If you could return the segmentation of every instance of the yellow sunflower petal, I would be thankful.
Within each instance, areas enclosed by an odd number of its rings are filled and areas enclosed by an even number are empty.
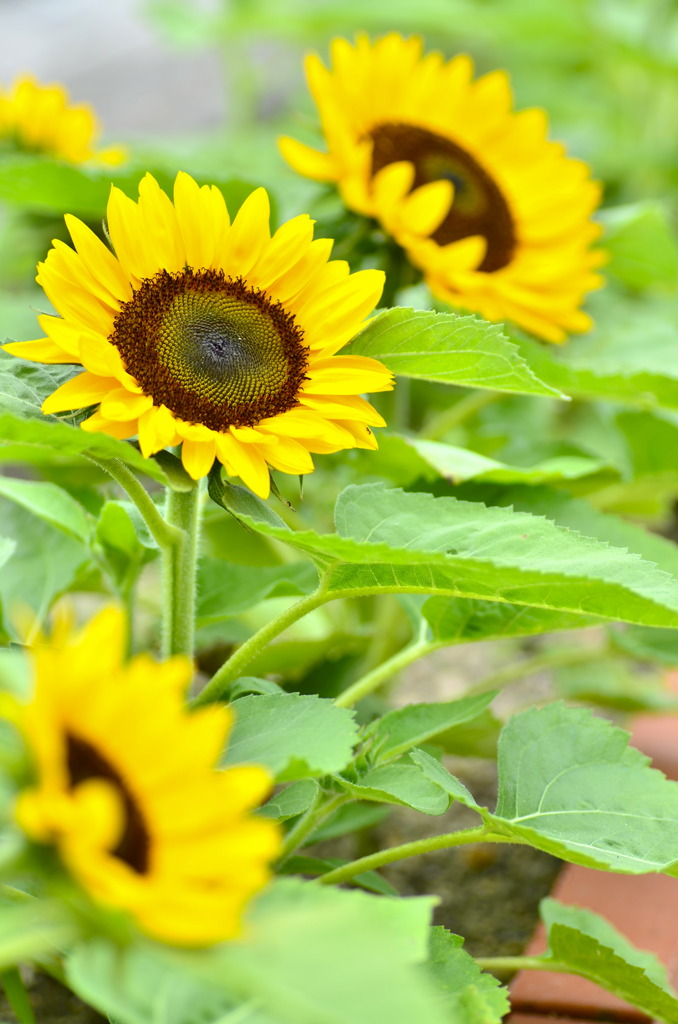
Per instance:
[[[217,436],[216,441],[218,458],[226,465],[232,467],[232,471],[256,494],[263,499],[267,498],[270,492],[270,476],[265,459],[254,445],[240,443],[229,432]]]
[[[48,338],[31,341],[8,343],[2,346],[3,350],[11,354],[27,360],[40,362],[48,364],[65,364],[79,361]]]
[[[117,381],[108,377],[100,377],[86,371],[64,383],[43,402],[42,409],[44,413],[52,413],[83,408],[97,403],[117,387]]]
[[[189,475],[195,480],[200,479],[208,474],[213,465],[216,454],[216,439],[203,442],[184,440],[181,451],[183,465]]]

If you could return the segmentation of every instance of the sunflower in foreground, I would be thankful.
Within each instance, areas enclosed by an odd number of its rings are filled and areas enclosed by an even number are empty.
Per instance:
[[[0,144],[6,139],[20,151],[42,153],[67,162],[77,164],[93,160],[106,164],[120,164],[125,158],[125,152],[120,146],[97,151],[94,144],[101,131],[95,113],[88,105],[71,105],[65,87],[56,84],[42,85],[28,75],[16,79],[9,90],[0,90]]]
[[[34,768],[35,785],[20,792],[15,813],[19,826],[35,843],[55,845],[64,865],[95,902],[130,912],[144,931],[162,941],[191,947],[210,944],[237,936],[244,904],[265,884],[280,840],[275,824],[249,813],[266,795],[272,782],[263,768],[252,765],[215,771],[232,719],[224,706],[188,713],[182,697],[191,675],[191,663],[181,656],[159,664],[143,654],[124,665],[124,621],[120,610],[105,608],[83,631],[74,634],[66,618],[58,622],[50,641],[42,639],[32,653],[36,688],[30,704],[14,706],[9,712],[25,738]]]
[[[600,200],[600,191],[584,163],[567,157],[562,145],[547,140],[547,116],[537,108],[514,113],[507,73],[498,70],[473,81],[472,60],[463,54],[445,63],[439,52],[422,56],[422,40],[392,33],[372,43],[365,34],[358,35],[354,46],[343,38],[332,41],[332,70],[327,70],[317,56],[308,56],[306,67],[310,89],[320,115],[328,152],[320,152],[289,138],[281,139],[282,154],[299,173],[316,180],[336,182],[346,205],[362,215],[376,218],[420,269],[433,293],[447,302],[477,312],[491,320],[509,319],[544,339],[561,343],[568,332],[587,331],[592,321],[580,308],[585,293],[603,282],[593,270],[603,262],[602,252],[590,249],[601,228],[590,219]]]
[[[360,329],[382,293],[384,274],[373,269],[351,274],[345,261],[329,261],[331,239],[312,240],[313,222],[305,214],[287,222],[270,237],[268,193],[260,187],[247,198],[231,224],[222,193],[214,186],[199,187],[189,175],[178,173],[173,204],[150,174],[140,182],[138,203],[113,187],[108,205],[108,228],[115,255],[77,218],[66,216],[76,250],[56,240],[36,278],[61,316],[39,317],[48,338],[4,346],[8,352],[43,363],[81,363],[86,371],[66,382],[43,403],[43,411],[53,413],[96,405],[96,411],[80,426],[121,438],[137,436],[144,457],[168,446],[181,444],[183,466],[195,480],[209,473],[215,458],[262,498],[270,493],[269,467],[295,475],[313,471],[312,453],[326,453],[354,447],[377,448],[371,428],[385,423],[360,392],[390,390],[393,376],[381,363],[366,357],[336,354]]]

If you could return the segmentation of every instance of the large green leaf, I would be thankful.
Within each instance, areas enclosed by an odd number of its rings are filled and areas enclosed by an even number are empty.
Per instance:
[[[499,794],[495,813],[486,817],[499,831],[575,863],[633,874],[670,870],[678,860],[678,783],[666,779],[661,772],[649,768],[649,759],[628,745],[629,734],[584,709],[556,704],[526,711],[511,718],[501,735],[499,746]]]
[[[316,587],[318,578],[316,570],[307,562],[290,563],[279,566],[248,566],[224,562],[217,559],[204,558],[200,564],[198,574],[198,591],[197,624],[201,626],[237,615],[267,598],[282,596],[309,594]]]
[[[30,419],[7,413],[0,415],[0,461],[2,460],[3,444],[19,444],[53,455],[55,463],[66,457],[76,458],[89,456],[102,460],[116,459],[160,482],[167,483],[167,476],[156,460],[144,458],[138,449],[128,442],[119,440],[102,433],[92,433],[82,430],[78,427],[50,416],[45,418],[36,410],[40,418]]]
[[[563,905],[552,899],[544,899],[540,905],[540,912],[547,929],[549,952],[540,959],[559,970],[572,972],[588,979],[641,1010],[649,1017],[672,1024],[678,1020],[678,995],[670,984],[665,968],[655,956],[634,946],[607,921],[589,910]]]
[[[353,712],[336,707],[331,700],[310,695],[282,694],[254,695],[239,698],[231,704],[236,716],[235,724],[222,764],[226,765],[254,762],[267,766],[280,782],[313,776],[320,776],[341,771],[350,760],[358,734]]]
[[[488,323],[474,316],[413,310],[399,307],[381,313],[372,319],[351,344],[351,352],[380,359],[397,375],[442,382],[462,386],[517,393],[559,396],[560,391],[539,379],[531,365],[505,335],[500,325]]]
[[[451,1024],[498,1024],[510,1010],[507,992],[492,975],[482,972],[474,960],[463,948],[463,939],[441,927],[433,927],[431,933],[428,969],[445,995]]]
[[[385,592],[442,594],[527,605],[658,626],[678,626],[678,581],[635,555],[557,527],[549,521],[522,513],[418,493],[406,493],[376,484],[348,487],[339,497],[335,512],[337,535],[320,535],[312,531],[294,532],[273,523],[267,509],[239,488],[227,487],[229,507],[250,526],[306,552],[326,566],[323,585],[337,596]]]
[[[224,1005],[238,1007],[232,1019],[255,1024],[373,1024],[377,1021],[404,1024],[420,1021],[430,1024],[450,1024],[433,981],[424,974],[432,901],[428,899],[395,899],[352,890],[338,890],[284,878],[268,889],[250,909],[246,938],[194,954],[176,951],[160,946],[141,945],[119,948],[100,939],[79,946],[67,963],[68,982],[81,995],[120,1024],[197,1024],[218,1019],[208,1013],[222,992]],[[167,1013],[175,998],[186,1014]]]

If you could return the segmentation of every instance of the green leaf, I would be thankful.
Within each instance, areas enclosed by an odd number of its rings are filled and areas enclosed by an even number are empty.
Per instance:
[[[0,495],[16,503],[53,526],[71,536],[84,542],[88,541],[91,531],[89,518],[84,508],[66,491],[54,484],[48,482],[24,480],[8,477],[0,476]]]
[[[560,696],[568,700],[583,701],[629,713],[638,712],[678,711],[678,696],[665,686],[658,674],[641,673],[637,670],[630,671],[627,662],[621,659],[608,658],[584,665],[576,665],[559,668],[555,674],[556,689]]]
[[[552,481],[580,479],[597,473],[608,466],[605,461],[577,455],[565,455],[548,458],[532,466],[525,467],[506,464],[471,450],[437,442],[390,434],[380,436],[378,453],[369,453],[373,473],[379,473],[400,486],[405,486],[420,478],[431,481],[440,478],[456,483],[472,479],[504,483],[518,483],[539,484]]]
[[[664,665],[672,667],[678,666],[678,629],[657,629],[630,626],[623,629],[610,630],[610,637],[615,647],[637,659],[652,661]]]
[[[335,838],[351,833],[355,833],[364,828],[371,828],[378,824],[390,814],[390,808],[372,803],[353,803],[340,808],[317,829],[313,833],[307,842],[314,843]]]
[[[200,563],[198,573],[197,623],[199,627],[235,616],[271,597],[304,595],[312,592],[317,587],[318,573],[310,562],[289,563],[279,566],[249,566],[226,562],[216,559],[205,558]]]
[[[264,816],[284,821],[304,813],[312,804],[319,791],[319,785],[312,779],[300,779],[281,790],[272,797],[259,809],[258,813]]]
[[[674,304],[656,302],[630,303],[615,296],[605,300],[599,315],[597,330],[580,339],[572,338],[565,349],[556,352],[526,337],[516,338],[521,354],[547,384],[574,396],[614,399],[633,407],[678,409],[678,321]]]
[[[44,416],[36,410],[40,418],[31,419],[8,413],[0,414],[0,442],[18,443],[54,454],[55,461],[66,456],[77,457],[89,455],[102,460],[118,459],[127,465],[162,483],[168,482],[165,474],[155,459],[145,459],[137,448],[128,442],[119,440],[102,433],[90,433],[53,417]],[[0,445],[0,458],[3,449]],[[0,392],[0,401],[4,398]]]
[[[545,963],[554,963],[558,970],[568,971],[586,978],[639,1009],[650,1017],[672,1024],[678,1019],[678,996],[670,984],[665,968],[655,956],[634,946],[607,921],[589,910],[563,905],[552,899],[544,899],[540,905],[541,916],[546,926],[549,945],[548,954],[542,958]]]
[[[425,751],[417,749],[411,752],[410,758],[430,780],[443,789],[451,799],[456,800],[472,809],[480,811],[480,807],[463,783],[454,776],[437,760]]]
[[[490,639],[523,636],[578,628],[601,621],[595,617],[586,617],[578,614],[520,605],[458,598],[430,597],[422,604],[421,613],[430,626],[432,640],[438,641],[444,646]],[[656,632],[649,628],[647,632]]]
[[[230,488],[230,504],[250,527],[308,553],[327,567],[322,582],[328,592],[343,596],[385,592],[443,594],[528,605],[659,626],[678,625],[678,580],[637,556],[558,527],[540,517],[453,499],[387,489],[380,484],[347,487],[338,498],[335,514],[338,535],[320,535],[312,531],[295,532],[278,527],[262,516],[242,488]]]
[[[511,1009],[506,990],[492,975],[482,972],[474,960],[463,948],[464,939],[448,931],[443,927],[438,926],[431,929],[429,960],[427,970],[445,996],[445,1002],[449,1015],[450,1024],[498,1024]]]
[[[555,704],[539,709],[531,709],[512,717],[502,732],[499,747],[499,792],[496,813],[483,815],[503,834],[518,836],[531,845],[572,862],[632,874],[667,871],[678,861],[678,785],[648,766],[649,759],[628,744],[629,734],[586,710]]]
[[[351,344],[351,353],[380,359],[396,375],[436,381],[454,385],[525,394],[537,394],[561,397],[559,390],[541,381],[513,343],[506,338],[501,325],[487,323],[474,316],[413,310],[398,307],[381,313],[373,318]]]
[[[437,994],[423,972],[433,900],[419,898],[404,900],[321,886],[292,879],[280,879],[249,908],[247,938],[193,954],[149,943],[119,948],[100,939],[79,946],[67,962],[67,977],[75,992],[120,1024],[215,1024],[221,1013],[227,1023],[227,1010],[233,1008],[233,1021],[257,1024],[372,1024],[376,1022],[449,1024]],[[171,1009],[176,1000],[182,1012]]]
[[[336,707],[330,699],[295,694],[277,694],[273,695],[253,695],[240,698],[231,705],[236,715],[235,725],[222,764],[260,763],[269,768],[278,781],[289,781],[301,778],[331,774],[342,770],[350,760],[358,734],[353,712]]]
[[[666,208],[658,201],[645,201],[626,206],[607,209],[603,216],[606,229],[604,243],[609,258],[606,269],[628,287],[636,289],[643,289],[653,285],[676,286],[678,282],[678,244]]]
[[[239,697],[250,694],[279,694],[284,692],[281,686],[270,680],[258,678],[253,676],[242,676],[232,682],[227,689],[225,696],[229,701],[233,701]]]
[[[0,199],[4,202],[19,205],[25,209],[46,213],[53,212],[59,215],[68,212],[100,221],[105,213],[111,185],[114,184],[133,199],[138,198],[138,183],[149,168],[130,168],[123,170],[102,170],[59,163],[43,156],[17,155],[4,158],[0,170]],[[199,184],[217,184],[223,193],[232,215],[256,186],[237,179],[206,180],[198,178]],[[150,171],[164,190],[172,195],[175,174],[157,168]]]
[[[56,953],[72,939],[72,928],[65,919],[62,912],[56,905],[31,900],[20,905],[0,904],[0,970],[15,965],[20,962],[39,958],[43,956]]]
[[[416,763],[402,763],[383,765],[359,774],[355,781],[338,775],[336,781],[356,799],[397,804],[431,815],[441,815],[448,809],[450,802],[447,792],[424,774]]]
[[[414,704],[389,712],[370,726],[366,732],[373,746],[375,763],[382,763],[393,760],[413,747],[420,745],[453,727],[473,720],[484,711],[497,694],[497,690],[444,703],[432,703]]]
[[[2,569],[0,576],[0,599],[6,617],[11,617],[14,609],[28,605],[35,615],[38,625],[43,622],[55,598],[72,585],[78,573],[90,560],[88,550],[79,542],[35,516],[28,516],[17,505],[0,499],[0,511],[4,529],[16,542],[15,550]]]

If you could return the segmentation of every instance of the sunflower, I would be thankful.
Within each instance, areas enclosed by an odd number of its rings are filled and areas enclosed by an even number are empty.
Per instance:
[[[119,147],[95,151],[94,143],[101,131],[94,111],[88,105],[71,105],[65,87],[56,84],[41,85],[28,75],[16,79],[11,88],[5,91],[0,90],[0,143],[4,140],[9,141],[20,151],[43,153],[60,160],[76,164],[92,160],[106,164],[119,164],[125,159],[125,151]]]
[[[266,795],[272,783],[265,770],[255,764],[215,771],[233,717],[227,708],[214,706],[189,714],[182,697],[191,676],[190,660],[178,656],[160,665],[144,654],[124,664],[124,620],[120,610],[109,606],[77,634],[65,616],[58,621],[50,642],[42,638],[32,652],[36,688],[31,703],[14,706],[9,713],[26,739],[36,783],[20,792],[14,814],[21,829],[36,843],[55,846],[65,867],[95,902],[128,911],[147,934],[170,943],[195,946],[211,944],[237,935],[244,905],[269,878],[269,864],[279,848],[279,833],[274,823],[249,813]]]
[[[201,186],[181,171],[176,178],[173,204],[150,174],[140,182],[138,204],[113,187],[108,205],[108,230],[116,256],[82,223],[69,215],[66,219],[76,250],[56,240],[36,278],[61,316],[39,317],[48,338],[5,345],[7,352],[46,363],[81,363],[86,371],[66,382],[43,403],[43,411],[51,413],[97,405],[96,411],[80,426],[124,439],[136,435],[145,457],[167,446],[180,444],[184,468],[196,480],[208,473],[216,459],[262,498],[270,493],[269,467],[295,475],[313,471],[311,455],[353,447],[377,448],[371,428],[385,423],[360,392],[390,390],[393,376],[381,363],[366,357],[336,354],[356,333],[382,293],[384,274],[373,269],[351,274],[345,261],[328,261],[332,240],[312,240],[313,223],[307,215],[297,216],[269,235],[269,196],[260,187],[247,198],[231,224],[221,191],[213,186]]]
[[[365,34],[358,35],[354,46],[342,38],[332,41],[332,70],[327,70],[316,55],[306,58],[309,87],[319,111],[328,151],[320,152],[287,137],[280,140],[283,155],[296,171],[313,179],[336,182],[346,205],[360,214],[377,219],[423,273],[432,293],[453,305],[475,311],[491,320],[510,319],[547,341],[562,342],[568,332],[586,331],[592,322],[580,308],[585,292],[602,284],[594,269],[604,260],[601,252],[590,249],[601,228],[590,220],[601,194],[584,163],[567,157],[561,144],[548,141],[546,115],[537,108],[514,113],[508,76],[499,70],[474,80],[472,62],[465,54],[446,62],[438,52],[422,56],[422,40],[392,33],[372,43]]]

